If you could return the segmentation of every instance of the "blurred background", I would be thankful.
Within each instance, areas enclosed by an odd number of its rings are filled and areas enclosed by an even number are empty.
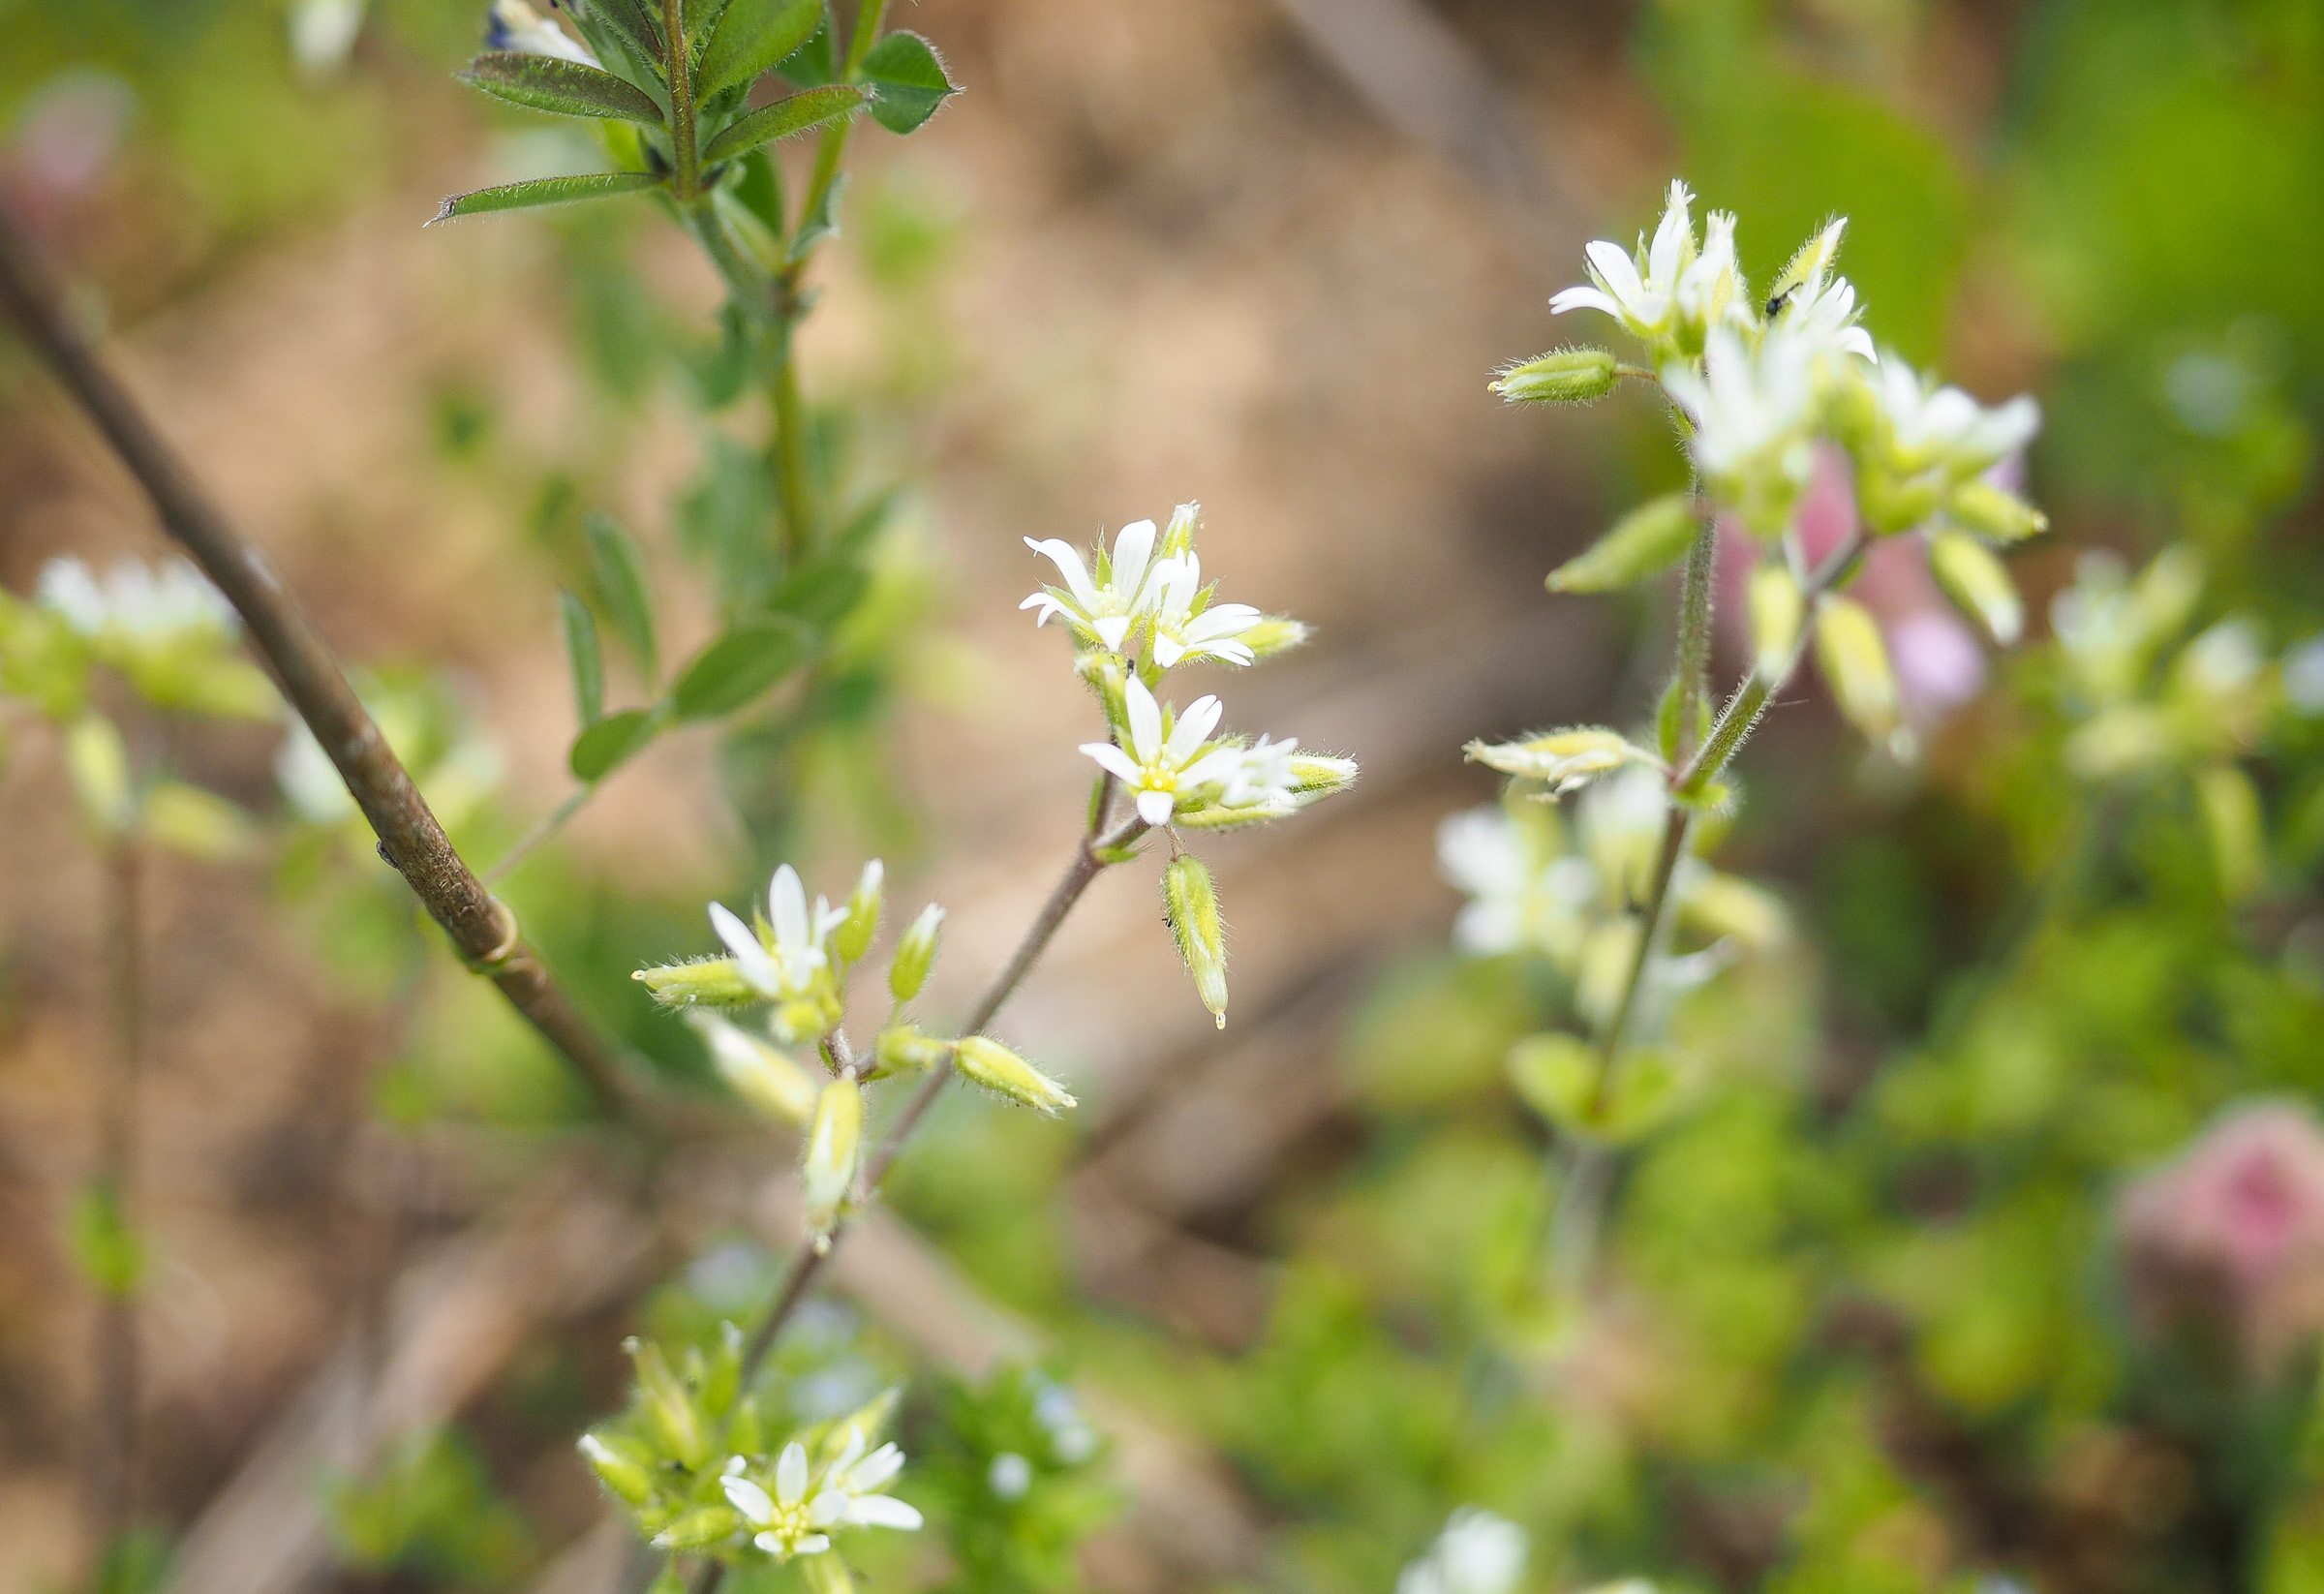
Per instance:
[[[2227,1225],[2191,1294],[2233,1352],[2174,1364],[2146,1330],[2179,1299],[2120,1262],[2118,1194],[2239,1101],[2324,1088],[2324,653],[2313,436],[2324,395],[2324,13],[2308,0],[927,0],[910,11],[966,90],[913,142],[869,141],[807,336],[808,385],[909,489],[881,557],[880,670],[779,735],[678,733],[622,771],[505,893],[596,1013],[683,1081],[705,1073],[691,1035],[643,1003],[629,969],[710,947],[701,904],[743,901],[783,856],[835,895],[878,851],[898,912],[952,906],[936,1004],[957,1010],[1003,955],[1073,844],[1094,719],[1055,642],[1015,608],[1042,574],[1021,537],[1089,538],[1199,498],[1206,574],[1317,631],[1284,663],[1211,679],[1236,723],[1359,758],[1361,787],[1295,825],[1209,846],[1235,940],[1234,1011],[1222,1034],[1186,988],[1144,874],[1106,876],[1005,1022],[1085,1102],[1059,1125],[951,1101],[798,1354],[841,1383],[917,1368],[906,1446],[979,1477],[978,1379],[1034,1362],[1070,1380],[1113,1445],[1103,1471],[982,1583],[928,1546],[892,1553],[883,1586],[1388,1589],[1457,1505],[1487,1505],[1532,1534],[1526,1587],[1645,1572],[1698,1589],[2324,1589],[2324,1428],[2309,1436],[2324,1284],[2324,1148],[2297,1111],[2264,1163],[2261,1237]],[[588,509],[616,513],[650,550],[674,654],[711,633],[719,596],[692,552],[764,508],[718,432],[718,283],[641,205],[420,228],[443,194],[555,167],[566,135],[453,83],[483,24],[467,0],[0,0],[0,201],[71,270],[141,395],[407,730],[432,799],[471,857],[494,857],[565,796],[572,710],[556,618]],[[154,756],[241,810],[247,831],[144,874],[139,1512],[147,1548],[107,1563],[114,1588],[607,1589],[623,1558],[571,1438],[624,1397],[623,1333],[690,1333],[751,1310],[797,1219],[754,1195],[780,1146],[661,1163],[597,1136],[561,1066],[417,925],[400,881],[278,779],[279,728],[150,726]],[[2047,417],[2026,479],[2057,529],[2010,559],[2034,621],[2019,659],[1987,655],[1930,590],[1881,598],[1921,756],[1870,755],[1804,681],[1744,760],[1745,802],[1716,859],[1780,897],[1789,934],[1705,991],[1685,1026],[1720,1082],[1686,1125],[1630,1169],[1605,1287],[1580,1307],[1542,1290],[1541,1233],[1567,1167],[1502,1078],[1502,1057],[1563,999],[1518,960],[1458,957],[1436,829],[1497,792],[1461,742],[1574,720],[1640,723],[1664,681],[1669,599],[1548,598],[1540,579],[1636,500],[1685,481],[1667,419],[1641,395],[1576,412],[1505,410],[1484,389],[1494,366],[1603,329],[1551,322],[1586,241],[1649,228],[1671,175],[1738,216],[1743,264],[1761,282],[1832,212],[1875,336],[1989,402],[2032,390]],[[99,1375],[81,1189],[99,1153],[110,899],[52,733],[0,708],[0,1582],[93,1587],[83,1503]],[[2054,594],[2178,544],[2202,560],[2185,634],[2235,616],[2281,700],[2235,750],[2256,800],[2241,860],[2168,756],[2098,791],[2060,757],[2075,713],[2046,619]],[[162,553],[145,503],[19,345],[0,338],[0,587],[28,595],[47,560]]]

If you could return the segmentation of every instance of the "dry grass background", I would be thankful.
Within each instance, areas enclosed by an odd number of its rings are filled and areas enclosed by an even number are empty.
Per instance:
[[[1555,341],[1544,305],[1604,196],[1633,198],[1660,174],[1654,119],[1623,62],[1621,7],[1449,6],[1438,56],[1390,53],[1407,77],[1365,81],[1365,29],[1397,25],[1401,2],[927,0],[909,20],[941,43],[968,90],[908,155],[965,206],[963,248],[933,308],[953,356],[912,437],[947,579],[948,682],[907,712],[901,735],[939,868],[903,887],[955,904],[948,999],[985,972],[1046,887],[1082,797],[1086,703],[1050,638],[1014,609],[1035,577],[1020,536],[1087,536],[1197,496],[1208,511],[1204,560],[1240,597],[1318,625],[1310,653],[1222,689],[1237,721],[1351,751],[1368,766],[1363,792],[1291,831],[1215,849],[1238,941],[1235,1026],[1216,1036],[1177,971],[1144,879],[1108,878],[1013,1012],[1010,1027],[1082,1088],[1095,1136],[1068,1189],[1086,1288],[1204,1341],[1232,1346],[1252,1332],[1269,1289],[1264,1252],[1219,1241],[1330,1157],[1335,1017],[1376,958],[1441,935],[1452,903],[1432,874],[1435,820],[1488,789],[1457,763],[1465,736],[1613,707],[1618,662],[1601,618],[1541,597],[1539,573],[1592,530],[1603,426],[1559,429],[1497,408],[1483,389],[1492,364]],[[507,756],[509,803],[531,815],[559,799],[569,713],[545,566],[519,533],[506,479],[606,443],[566,347],[552,247],[525,220],[419,230],[436,197],[475,175],[487,135],[474,108],[418,77],[407,107],[430,153],[352,215],[241,251],[124,329],[118,351],[160,415],[351,659],[447,663]],[[366,1122],[365,1077],[396,1044],[396,1015],[335,989],[269,898],[263,870],[159,863],[152,896],[143,1209],[164,1261],[149,1303],[149,1502],[170,1521],[193,1522],[353,1325],[389,1323],[389,1281],[443,1236],[508,1206],[517,1175],[480,1172],[453,1138],[393,1137]],[[25,1588],[73,1565],[91,1305],[62,1256],[61,1219],[93,1148],[92,1059],[103,1045],[98,864],[77,832],[53,744],[23,728],[0,784],[0,1584]],[[0,389],[0,581],[22,592],[47,556],[159,551],[144,507],[75,418],[18,366]],[[587,869],[679,898],[726,888],[735,852],[703,743],[677,737],[617,779],[566,843]],[[650,537],[693,459],[681,417],[663,407],[593,469]],[[884,309],[839,260],[813,328],[810,370],[826,390],[876,374]],[[430,434],[430,402],[451,382],[477,383],[497,417],[498,475],[447,466]],[[205,742],[200,772],[229,793],[265,804],[272,744],[256,734]],[[518,1490],[562,1530],[586,1526],[591,1493],[562,1452]],[[707,313],[716,293],[675,239],[653,238],[642,267],[677,300]],[[1482,109],[1460,71],[1483,75],[1518,162],[1469,138]],[[569,1309],[619,1317],[621,1288]]]

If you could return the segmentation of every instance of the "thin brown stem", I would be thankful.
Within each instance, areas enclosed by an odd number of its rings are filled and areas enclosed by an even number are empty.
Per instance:
[[[255,650],[331,760],[377,835],[386,860],[399,871],[466,961],[489,976],[513,1007],[565,1057],[606,1110],[633,1114],[645,1109],[621,1058],[566,996],[453,846],[320,635],[261,552],[229,521],[80,330],[21,232],[0,212],[0,306],[88,416],[151,501],[164,528],[193,558],[240,614]]]
[[[137,1164],[136,1114],[142,1047],[140,946],[141,858],[136,841],[124,836],[112,841],[107,865],[110,880],[109,978],[114,1035],[102,1086],[97,1177],[99,1197],[107,1204],[115,1223],[126,1230],[134,1209]],[[90,1514],[95,1554],[101,1562],[134,1521],[137,1513],[141,1446],[142,1371],[133,1279],[102,1279],[95,1343],[97,1415],[91,1455]]]

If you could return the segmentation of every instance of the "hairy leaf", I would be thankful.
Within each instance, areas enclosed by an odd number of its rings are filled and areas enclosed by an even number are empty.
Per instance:
[[[824,0],[732,0],[705,49],[698,77],[698,95],[705,100],[729,88],[749,82],[800,49],[824,22]]]
[[[602,651],[594,616],[580,598],[568,590],[560,589],[559,599],[564,634],[572,677],[579,721],[586,727],[602,718],[604,698],[604,670]]]
[[[782,77],[798,88],[820,87],[835,82],[839,76],[836,37],[826,6],[822,8],[821,24],[797,50],[778,63],[778,69]]]
[[[584,518],[584,531],[590,545],[594,581],[597,596],[614,627],[649,681],[657,674],[657,651],[650,584],[642,553],[633,539],[611,516],[594,511]]]
[[[859,75],[878,90],[870,112],[882,126],[899,135],[910,134],[928,121],[949,96],[959,91],[949,78],[933,46],[922,35],[901,30],[879,40],[866,55]]]
[[[663,53],[662,34],[657,16],[653,9],[636,0],[587,0],[586,14],[600,20],[619,35],[647,63],[658,63]]]
[[[535,179],[484,189],[447,198],[429,225],[476,214],[566,203],[636,192],[661,185],[661,179],[647,173],[616,172]]]
[[[745,623],[711,643],[687,665],[672,689],[671,705],[681,719],[695,720],[722,717],[748,705],[805,660],[809,651],[809,633],[802,625],[786,617],[770,617]]]
[[[867,90],[851,86],[833,86],[804,91],[746,115],[712,139],[701,155],[705,165],[728,159],[781,138],[790,136],[853,112],[869,99]]]
[[[598,720],[576,737],[569,751],[568,765],[575,778],[586,783],[595,783],[644,748],[660,728],[658,720],[651,710],[629,710]]]
[[[496,51],[477,56],[458,77],[489,94],[529,107],[566,115],[618,118],[657,126],[664,120],[661,109],[643,90],[601,69],[567,60],[510,51]]]

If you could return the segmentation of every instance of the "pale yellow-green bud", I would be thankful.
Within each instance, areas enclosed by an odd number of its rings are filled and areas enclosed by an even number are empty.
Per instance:
[[[1187,852],[1170,860],[1161,878],[1166,918],[1201,1000],[1223,1029],[1229,996],[1225,975],[1226,958],[1223,928],[1212,876],[1201,860]]]
[[[865,865],[857,884],[847,902],[847,916],[832,934],[832,951],[843,963],[851,964],[860,960],[868,949],[876,931],[882,906],[884,869],[882,861],[875,858]]]
[[[108,719],[89,713],[75,721],[66,735],[67,765],[77,799],[89,823],[103,833],[123,834],[131,827],[135,817],[126,747],[118,730]]]
[[[804,1556],[795,1561],[811,1594],[856,1594],[856,1585],[845,1560],[836,1552]]]
[[[746,1007],[764,1001],[764,994],[747,980],[731,958],[715,958],[635,970],[631,978],[644,984],[657,1001],[668,1007]]]
[[[1125,692],[1127,674],[1122,655],[1102,649],[1092,649],[1076,654],[1075,670],[1100,697],[1109,723],[1118,727],[1126,722]]]
[[[1688,890],[1681,904],[1681,916],[1691,928],[1717,938],[1728,938],[1750,951],[1763,951],[1781,944],[1787,937],[1788,918],[1781,901],[1768,891],[1731,875],[1706,871]]]
[[[1946,508],[1950,518],[1966,529],[2001,542],[2018,542],[2048,530],[2047,517],[2016,495],[1981,478],[1962,482],[1954,489]]]
[[[617,1436],[610,1441],[594,1433],[585,1433],[576,1444],[582,1455],[603,1485],[620,1498],[634,1506],[645,1504],[653,1492],[652,1456],[633,1441]]]
[[[1342,791],[1353,785],[1359,774],[1359,766],[1354,759],[1317,754],[1294,754],[1288,761],[1296,791],[1302,799],[1317,799]]]
[[[1867,737],[1883,743],[1898,727],[1900,711],[1896,684],[1884,642],[1871,613],[1858,603],[1844,597],[1826,596],[1819,600],[1816,643],[1819,665],[1843,714]]]
[[[707,1505],[684,1512],[653,1538],[652,1542],[657,1548],[678,1551],[700,1549],[732,1539],[743,1524],[740,1515],[729,1505]]]
[[[939,930],[947,910],[933,903],[925,906],[900,939],[890,964],[889,984],[892,996],[900,1003],[911,1000],[924,986],[932,970],[939,949]]]
[[[838,1026],[843,1014],[841,997],[828,970],[817,971],[807,993],[778,1004],[774,1012],[773,1028],[778,1037],[792,1044],[804,1044],[820,1039]]]
[[[930,1036],[910,1025],[895,1025],[881,1030],[874,1040],[873,1056],[882,1069],[891,1072],[917,1072],[942,1064],[951,1053],[950,1043]]]
[[[862,1091],[851,1069],[826,1084],[819,1094],[803,1152],[803,1178],[808,1227],[812,1235],[828,1235],[847,1196],[854,1178],[861,1143],[864,1114]]]
[[[685,1017],[709,1049],[715,1067],[728,1086],[749,1107],[771,1120],[793,1126],[804,1124],[814,1110],[817,1090],[813,1078],[794,1060],[775,1047],[713,1013],[689,1010]]]
[[[1747,596],[1755,672],[1765,682],[1778,683],[1785,679],[1792,664],[1804,617],[1804,599],[1798,581],[1786,564],[1768,561],[1756,566],[1751,572]]]
[[[2012,645],[2023,632],[2024,605],[2007,571],[1988,548],[1967,533],[1949,529],[1937,532],[1931,538],[1929,553],[1930,569],[1946,594],[2001,646]]]
[[[1006,1047],[983,1035],[969,1035],[956,1042],[954,1057],[956,1066],[963,1077],[1011,1100],[1053,1117],[1078,1103],[1058,1083],[1043,1074]]]
[[[1575,348],[1551,352],[1503,368],[1487,388],[1511,403],[1573,403],[1593,401],[1609,393],[1618,382],[1617,362],[1610,351],[1589,348]]]
[[[1284,616],[1268,616],[1239,634],[1239,638],[1251,651],[1255,659],[1263,659],[1302,646],[1309,636],[1309,628],[1300,621]]]
[[[248,816],[232,803],[204,789],[167,780],[152,787],[141,806],[141,829],[145,839],[190,857],[217,863],[246,855],[255,839],[255,828]]]
[[[2199,770],[2195,777],[2196,791],[2223,896],[2233,902],[2247,897],[2262,883],[2265,871],[2265,828],[2258,797],[2245,772],[2231,763],[2219,762]]]
[[[1928,476],[1898,476],[1877,466],[1859,471],[1856,493],[1859,511],[1868,530],[1879,536],[1898,535],[1927,523],[1940,506],[1940,483]]]
[[[1549,592],[1593,593],[1619,590],[1658,574],[1687,555],[1701,527],[1689,494],[1675,493],[1652,501],[1629,513],[1586,551],[1554,569],[1544,580]]]
[[[1600,727],[1576,727],[1509,744],[1471,743],[1463,750],[1468,758],[1507,774],[1548,782],[1556,791],[1565,792],[1635,759],[1653,761],[1617,733]]]
[[[1181,557],[1194,550],[1196,533],[1200,527],[1201,511],[1199,503],[1190,502],[1177,506],[1163,533],[1154,556],[1161,559]]]
[[[670,1367],[658,1344],[632,1339],[627,1343],[635,1366],[643,1415],[664,1452],[690,1469],[699,1468],[709,1457],[708,1441],[687,1391]]]

